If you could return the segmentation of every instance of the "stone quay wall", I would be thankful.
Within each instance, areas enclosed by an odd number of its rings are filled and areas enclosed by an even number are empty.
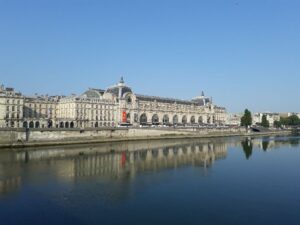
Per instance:
[[[213,137],[246,135],[250,134],[243,128],[225,128],[227,129],[213,128],[198,129],[192,128],[101,128],[96,129],[84,129],[86,130],[78,129],[0,129],[0,147],[24,147],[28,146],[51,145],[75,144],[80,143],[91,143],[115,141],[137,140],[158,139],[184,138],[203,137]],[[274,133],[273,131],[268,133]]]

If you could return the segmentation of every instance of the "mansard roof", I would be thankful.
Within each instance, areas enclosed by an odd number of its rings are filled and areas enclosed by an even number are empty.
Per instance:
[[[83,93],[82,96],[85,96],[87,98],[101,98],[105,91],[101,89],[90,88],[90,89]]]
[[[176,104],[193,105],[200,105],[200,106],[204,105],[204,103],[203,101],[201,102],[185,100],[177,99],[173,98],[169,98],[154,96],[149,96],[137,94],[136,96],[138,100],[147,101],[155,101],[164,103],[168,103],[172,104],[176,103]]]
[[[119,91],[121,91],[120,96],[121,94],[121,98],[125,93],[133,93],[131,88],[125,84],[123,77],[122,76],[118,84],[115,85],[110,87],[105,91],[108,93],[110,93],[118,97],[119,97]]]

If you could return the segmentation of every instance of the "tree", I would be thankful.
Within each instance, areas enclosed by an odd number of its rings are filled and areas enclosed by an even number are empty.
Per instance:
[[[246,109],[242,118],[241,119],[241,126],[243,126],[247,127],[251,125],[252,125],[252,117],[251,112],[247,109]]]
[[[282,126],[282,122],[280,121],[274,121],[274,127],[279,128]]]
[[[268,122],[267,117],[268,116],[264,115],[262,117],[261,127],[262,126],[266,128],[267,128],[271,125],[269,125],[269,120]]]
[[[286,118],[282,117],[281,116],[280,121],[283,125],[294,126],[300,125],[300,120],[298,116],[296,115],[291,115],[293,116],[285,117]]]

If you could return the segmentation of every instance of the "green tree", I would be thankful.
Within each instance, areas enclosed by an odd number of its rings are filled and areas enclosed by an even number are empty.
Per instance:
[[[298,116],[297,115],[293,115],[287,118],[289,119],[289,124],[287,124],[293,126],[300,125],[300,120]]]
[[[244,112],[244,114],[242,118],[241,119],[241,126],[243,126],[247,127],[251,125],[252,125],[252,117],[251,113],[247,108]]]
[[[269,125],[269,120],[268,122],[267,117],[268,116],[264,115],[262,117],[261,127],[262,126],[266,128],[267,128],[271,125]]]
[[[280,122],[284,125],[291,126],[295,126],[300,125],[300,120],[298,116],[296,115],[291,115],[293,116],[286,117],[282,117],[280,118]]]
[[[276,128],[280,128],[282,126],[282,122],[280,121],[274,121],[274,125]]]

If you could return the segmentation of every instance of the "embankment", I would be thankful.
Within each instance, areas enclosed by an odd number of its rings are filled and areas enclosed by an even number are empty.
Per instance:
[[[270,135],[280,135],[289,134],[291,131],[270,131],[258,133],[249,133],[243,128],[220,129],[214,128],[216,129],[175,128],[100,128],[96,129],[33,129],[0,129],[0,148],[11,148],[9,147],[17,148],[28,147],[47,146],[64,145],[85,144],[98,143],[113,142],[141,140],[173,139],[184,138],[182,139],[193,138],[202,138],[236,136]]]

